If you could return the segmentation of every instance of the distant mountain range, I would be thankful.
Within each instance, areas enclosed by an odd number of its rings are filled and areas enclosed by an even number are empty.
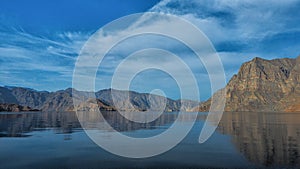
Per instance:
[[[268,60],[259,58],[255,58],[252,60],[243,64],[240,69],[237,75],[234,75],[225,88],[215,93],[213,97],[218,97],[219,93],[226,92],[226,102],[225,111],[234,112],[248,111],[251,112],[300,112],[300,57],[299,55],[296,59],[288,58]],[[192,111],[208,111],[211,103],[211,98],[208,101],[204,102]]]
[[[125,91],[110,89],[101,90],[95,93],[96,100],[89,99],[88,96],[92,96],[92,92],[85,92],[74,90],[72,94],[72,88],[67,89],[54,92],[41,91],[37,91],[32,89],[17,87],[0,87],[0,103],[4,103],[17,104],[23,106],[28,106],[33,109],[38,109],[44,111],[74,111],[73,100],[72,96],[74,94],[86,97],[87,104],[93,107],[91,104],[97,104],[99,108],[105,110],[110,111],[118,109],[118,110],[133,111],[155,111],[164,105],[160,105],[165,102],[166,104],[164,111],[190,111],[199,104],[199,102],[187,100],[174,100],[157,95],[149,94],[145,93],[141,93],[130,91]],[[112,93],[115,99],[116,97],[115,103],[112,98]],[[78,106],[82,108],[83,104]],[[88,105],[84,105],[85,107]]]
[[[272,112],[276,111],[287,112],[293,112],[300,111],[300,56],[294,59],[287,58],[281,59],[268,60],[257,58],[243,64],[240,69],[237,75],[234,75],[225,88],[220,90],[213,95],[218,98],[221,92],[226,93],[226,100],[225,111]],[[166,105],[164,111],[209,111],[211,102],[211,99],[201,103],[195,101],[185,100],[174,100],[160,96],[145,93],[141,93],[130,91],[123,91],[111,89],[101,90],[95,93],[96,99],[88,99],[92,93],[73,90],[73,94],[71,88],[54,92],[38,91],[32,89],[17,87],[0,87],[0,103],[4,103],[17,104],[23,106],[28,106],[32,109],[38,109],[44,111],[73,111],[74,109],[72,97],[74,93],[86,97],[86,104],[77,106],[82,109],[86,109],[88,107],[93,109],[98,108],[110,111],[114,110],[137,111],[155,111]],[[115,99],[115,103],[112,98],[112,93]]]

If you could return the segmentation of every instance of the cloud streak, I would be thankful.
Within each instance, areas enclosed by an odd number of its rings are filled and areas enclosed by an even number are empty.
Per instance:
[[[0,34],[1,43],[0,48],[0,63],[1,81],[2,85],[14,85],[19,86],[34,87],[41,90],[47,90],[45,89],[55,90],[63,88],[58,85],[53,88],[49,82],[50,81],[64,81],[60,84],[69,85],[64,87],[69,87],[73,70],[73,66],[79,51],[80,51],[81,47],[88,37],[89,37],[90,33],[73,32],[66,32],[49,35],[49,37],[35,35],[25,31],[23,29],[9,28],[2,26]],[[45,84],[37,87],[37,84]]]

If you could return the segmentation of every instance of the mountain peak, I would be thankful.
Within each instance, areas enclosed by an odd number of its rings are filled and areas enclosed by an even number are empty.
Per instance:
[[[255,62],[268,61],[268,60],[258,57],[253,58],[250,62]]]
[[[288,110],[298,111],[299,106],[293,106],[296,105],[300,105],[300,95],[299,74],[300,69],[295,59],[299,60],[299,57],[294,59],[288,58],[268,60],[256,57],[250,61],[243,64],[240,69],[237,75],[233,77],[227,85],[222,91],[226,90],[226,102],[225,111],[259,111],[257,112],[266,111],[290,111]],[[207,111],[210,107],[210,99],[200,106],[200,110]]]

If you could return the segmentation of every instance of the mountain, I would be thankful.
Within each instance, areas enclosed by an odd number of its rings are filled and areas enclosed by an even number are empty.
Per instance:
[[[15,87],[0,87],[0,103],[5,103],[16,104],[24,106],[28,106],[34,109],[42,109],[43,105],[50,94],[49,92],[45,91],[38,91],[31,89],[27,88]]]
[[[199,103],[198,101],[188,100],[184,100],[184,99],[182,100],[176,100],[176,101],[175,105],[176,104],[180,107],[181,105],[181,109],[187,112],[194,112],[193,109],[200,104]]]
[[[226,92],[226,100],[225,111],[242,111],[271,112],[278,111],[291,112],[300,111],[300,56],[294,59],[290,58],[267,60],[260,58],[255,58],[252,60],[243,64],[240,69],[237,75],[234,75],[225,88],[220,90],[214,94],[214,97],[218,97],[222,92]],[[197,111],[209,111],[211,98],[209,100],[192,110]]]
[[[225,88],[220,90],[214,94],[214,97],[220,97],[220,94],[225,92],[226,100],[225,111],[244,111],[269,112],[280,111],[293,112],[300,111],[300,56],[294,59],[290,58],[267,60],[260,58],[256,58],[243,64],[239,70],[238,74],[234,75]],[[96,100],[91,100],[94,93],[78,91],[71,88],[54,92],[38,91],[32,89],[17,87],[0,87],[0,103],[8,103],[21,105],[45,111],[74,111],[73,100],[74,94],[83,98],[86,102],[79,105],[79,108],[85,108],[89,104],[94,109],[96,104],[101,109],[111,111],[111,110],[134,111],[209,111],[211,99],[200,104],[198,102],[187,100],[173,100],[162,96],[145,93],[140,93],[132,91],[125,91],[110,89],[101,90],[95,93]]]
[[[12,93],[11,90],[5,87],[0,87],[0,103],[18,103],[17,99],[16,98]]]
[[[194,107],[199,104],[198,102],[185,100],[182,101],[180,100],[175,101],[171,99],[156,95],[144,93],[140,93],[131,91],[125,91],[110,89],[104,89],[106,90],[101,90],[95,93],[96,98],[100,109],[110,111],[116,109],[126,111],[179,111],[182,104],[182,111],[186,111],[190,110]],[[89,98],[93,98],[93,92],[88,92],[78,91],[74,89],[70,88],[63,90],[55,91],[57,92],[37,91],[32,89],[17,87],[0,87],[0,103],[11,103],[32,107],[33,109],[37,109],[45,111],[74,111],[73,100],[73,93],[77,96],[83,97],[87,102],[81,104],[90,105],[93,107]],[[111,99],[115,97],[115,100]],[[82,105],[78,106],[82,108]]]
[[[105,111],[116,111],[116,108],[98,99],[94,99],[90,98],[85,102],[82,102],[77,108],[77,110],[82,111],[91,111],[96,112],[98,108],[99,109]]]
[[[65,90],[61,90],[54,92],[49,93],[44,101],[41,106],[41,110],[46,111],[72,111],[74,110],[72,96],[72,90],[73,89],[69,88]]]
[[[161,111],[179,111],[180,109],[181,103],[168,98],[166,98],[162,96],[145,93],[139,93],[131,91],[124,91],[111,89],[108,89],[104,90],[100,90],[100,91],[96,93],[96,98],[100,99],[100,100],[104,101],[110,105],[114,105],[116,107],[120,110],[135,111],[159,111],[163,108],[165,109]],[[113,97],[116,101],[114,103]]]
[[[13,87],[10,89],[11,93],[17,101],[16,103],[23,106],[28,106],[35,109],[41,109],[44,103],[50,94],[49,92],[45,91],[37,91],[32,89],[26,88],[17,87]],[[8,103],[10,102],[5,102]]]

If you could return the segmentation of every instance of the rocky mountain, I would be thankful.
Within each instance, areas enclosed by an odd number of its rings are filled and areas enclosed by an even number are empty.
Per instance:
[[[181,105],[181,109],[187,112],[193,112],[193,110],[197,105],[198,107],[199,103],[198,101],[188,100],[176,100],[176,104],[180,107]]]
[[[27,88],[16,87],[12,88],[11,89],[11,93],[15,98],[17,101],[16,103],[20,105],[27,106],[31,107],[35,109],[41,109],[46,100],[50,94],[49,92],[45,91],[38,91],[31,89]]]
[[[163,108],[165,109],[161,111],[179,111],[180,109],[181,103],[177,101],[177,102],[171,99],[163,97],[158,95],[154,95],[146,93],[139,93],[131,91],[123,91],[111,89],[106,89],[108,90],[102,90],[96,93],[96,98],[106,102],[107,103],[116,107],[120,110],[135,111],[145,111],[149,110],[155,111],[159,111]]]
[[[291,112],[300,111],[300,56],[294,59],[287,58],[281,59],[267,60],[259,58],[255,58],[252,60],[243,64],[240,69],[237,75],[234,75],[225,88],[215,93],[213,97],[218,97],[222,92],[226,92],[226,100],[225,111],[252,111],[261,112],[286,111]],[[210,99],[194,109],[194,111],[209,111],[211,99]]]
[[[300,111],[300,57],[293,59],[289,58],[268,60],[257,58],[243,64],[239,70],[238,74],[234,75],[225,88],[220,90],[214,94],[214,97],[220,97],[220,94],[225,92],[226,98],[226,102],[225,111],[252,111],[261,112],[286,111],[291,112]],[[130,91],[125,91],[110,89],[97,91],[95,94],[97,100],[89,100],[94,95],[90,92],[83,92],[74,90],[76,95],[83,97],[86,102],[79,106],[81,109],[89,105],[94,109],[96,104],[103,110],[142,111],[208,111],[210,107],[211,99],[200,104],[198,102],[186,100],[174,100],[157,95],[145,93],[141,93]],[[74,109],[72,97],[73,95],[71,88],[54,92],[38,91],[32,89],[17,87],[0,87],[0,103],[6,103],[17,104],[23,106],[28,106],[34,109],[39,109],[45,111],[73,111]]]
[[[4,112],[2,111],[9,112],[14,112],[29,111],[38,111],[37,109],[33,109],[27,106],[21,106],[16,104],[12,104],[0,103],[0,112]]]
[[[74,110],[72,96],[72,90],[73,89],[69,88],[65,90],[60,90],[55,92],[49,93],[49,94],[43,103],[42,102],[41,110],[46,111],[72,111]]]
[[[0,87],[0,103],[18,103],[18,102],[16,98],[8,88],[4,87]]]
[[[116,109],[126,111],[179,111],[182,104],[182,111],[187,111],[191,109],[196,106],[199,102],[185,100],[181,102],[181,100],[174,101],[174,100],[160,96],[145,93],[141,93],[130,91],[125,91],[109,89],[104,89],[106,90],[101,90],[95,93],[96,98],[98,102],[98,106],[102,109],[110,111]],[[73,97],[72,88],[67,89],[54,92],[41,91],[37,91],[32,89],[16,87],[0,87],[0,103],[11,103],[18,104],[24,106],[28,106],[37,109],[45,111],[74,111],[73,101]],[[93,94],[90,92],[85,92],[74,90],[76,95],[84,98],[87,102],[91,103],[91,99],[90,101],[89,98],[93,98]]]
[[[88,98],[86,102],[82,102],[77,108],[77,110],[82,111],[91,111],[96,112],[98,108],[99,109],[104,111],[116,111],[116,108],[98,99],[94,99],[90,98],[89,100]]]

